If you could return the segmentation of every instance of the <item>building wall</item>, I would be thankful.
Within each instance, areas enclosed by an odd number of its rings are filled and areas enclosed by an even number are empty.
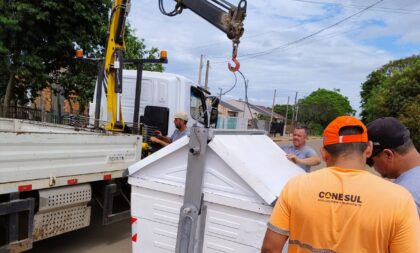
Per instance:
[[[219,115],[225,117],[242,117],[243,113],[242,112],[232,111],[230,109],[223,106],[219,104],[218,107]]]
[[[237,116],[243,118],[250,120],[252,119],[250,111],[247,106],[245,102],[236,100],[228,100],[230,101],[225,101],[229,104],[238,108],[239,109],[243,110],[244,111],[240,113],[243,115]],[[253,113],[253,117],[255,117],[256,114],[259,114],[256,111],[251,108],[251,112]]]
[[[58,105],[57,98],[52,91],[50,87],[47,87],[40,91],[38,96],[36,97],[34,102],[31,107],[37,109],[47,112],[58,112]],[[77,96],[74,94],[70,95],[70,100],[66,99],[60,98],[61,108],[62,113],[67,114],[78,114],[80,109],[80,104],[77,100]],[[81,114],[87,115],[88,111],[87,110]]]

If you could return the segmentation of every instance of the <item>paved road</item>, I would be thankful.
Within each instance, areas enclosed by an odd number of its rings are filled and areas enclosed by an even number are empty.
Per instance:
[[[131,226],[128,220],[106,226],[94,225],[90,227],[79,230],[34,243],[34,248],[27,252],[31,253],[100,253],[131,253]]]

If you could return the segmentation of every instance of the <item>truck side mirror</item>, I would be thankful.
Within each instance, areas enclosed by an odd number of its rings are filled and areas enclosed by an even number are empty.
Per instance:
[[[211,100],[211,104],[210,121],[210,125],[214,125],[215,128],[217,126],[218,116],[218,106],[220,101],[218,97],[214,96],[210,96],[207,98]]]
[[[215,127],[217,126],[218,116],[218,109],[213,107],[211,110],[210,121],[210,125],[214,125]]]

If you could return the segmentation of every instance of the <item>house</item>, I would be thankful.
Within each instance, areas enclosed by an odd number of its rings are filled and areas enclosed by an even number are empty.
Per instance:
[[[219,116],[228,117],[238,117],[243,118],[243,110],[240,109],[224,101],[220,101],[218,106]]]
[[[266,131],[271,130],[271,133],[282,133],[283,125],[284,127],[285,117],[277,113],[273,112],[271,108],[259,105],[255,105],[250,103],[246,103],[245,101],[232,99],[225,102],[237,108],[241,108],[243,111],[243,117],[247,124],[248,128],[254,128],[266,130]],[[272,116],[272,127],[269,126],[271,118]]]
[[[34,109],[38,109],[44,112],[51,113],[62,114],[60,115],[67,114],[80,114],[87,115],[87,107],[84,111],[80,112],[80,104],[77,100],[77,96],[74,92],[69,95],[70,99],[65,99],[62,95],[58,95],[54,93],[50,87],[47,87],[40,91],[30,106]]]
[[[226,129],[247,129],[247,121],[245,121],[243,116],[244,114],[243,110],[240,109],[230,104],[220,100],[218,108],[219,116],[218,121],[217,128]]]

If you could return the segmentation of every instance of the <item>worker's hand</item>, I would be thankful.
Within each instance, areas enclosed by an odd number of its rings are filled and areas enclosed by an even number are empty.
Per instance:
[[[150,136],[150,141],[156,143],[160,143],[160,140],[156,137],[152,136],[151,138]]]
[[[300,160],[296,155],[292,154],[286,154],[287,159],[293,162],[293,163],[298,164],[300,163]]]

